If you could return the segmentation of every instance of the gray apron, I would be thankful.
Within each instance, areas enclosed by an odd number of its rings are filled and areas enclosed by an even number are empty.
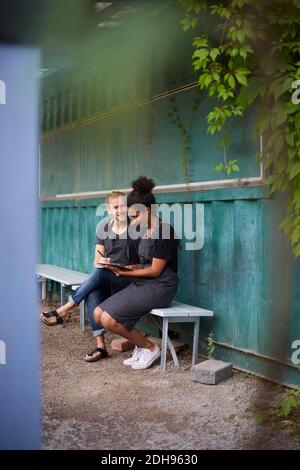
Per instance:
[[[135,324],[141,317],[154,308],[160,308],[167,307],[173,299],[176,293],[178,282],[178,278],[177,273],[167,266],[157,278],[133,278],[129,286],[113,295],[100,304],[100,308],[105,311],[119,323],[123,325],[130,332]],[[141,268],[146,268],[150,266],[152,262],[152,258],[154,239],[142,238],[140,242],[138,251],[141,261]]]

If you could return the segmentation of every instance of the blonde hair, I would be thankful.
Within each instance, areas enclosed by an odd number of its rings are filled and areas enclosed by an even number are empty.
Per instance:
[[[109,193],[106,197],[106,201],[108,204],[110,200],[114,198],[120,197],[124,197],[126,195],[123,192],[119,191],[113,191]]]

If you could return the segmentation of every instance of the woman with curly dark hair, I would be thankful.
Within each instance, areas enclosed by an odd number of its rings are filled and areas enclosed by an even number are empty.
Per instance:
[[[174,298],[178,285],[177,266],[178,244],[175,238],[173,227],[159,219],[155,212],[156,201],[152,191],[155,185],[152,179],[141,177],[132,183],[133,189],[127,198],[128,214],[141,228],[141,238],[138,250],[141,264],[135,269],[131,271],[126,271],[117,267],[104,265],[118,276],[125,276],[133,279],[128,287],[106,299],[94,311],[95,321],[108,329],[128,339],[136,345],[132,357],[124,361],[124,365],[130,365],[134,369],[145,369],[151,366],[160,356],[160,348],[133,329],[136,322],[145,314],[155,308],[167,307]]]

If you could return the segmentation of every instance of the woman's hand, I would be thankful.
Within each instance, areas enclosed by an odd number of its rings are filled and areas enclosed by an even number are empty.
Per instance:
[[[94,267],[97,268],[99,268],[99,264],[101,267],[102,265],[110,262],[110,258],[105,258],[101,257],[94,263]]]
[[[113,272],[116,276],[120,276],[124,275],[125,272],[120,269],[120,268],[103,263],[103,265],[102,263],[103,268],[107,269]]]
[[[101,263],[110,262],[110,258],[105,258],[105,249],[104,245],[98,244],[96,244],[95,249],[95,253],[94,260],[93,264],[95,268],[99,268],[99,264]]]
[[[130,269],[131,270],[135,270],[140,268],[140,265],[138,264],[133,264],[129,265],[125,266],[125,267]]]
[[[119,268],[112,267],[108,265],[104,265],[102,266],[108,269],[109,269],[117,275],[120,276],[133,277],[154,278],[159,277],[161,273],[165,267],[167,263],[167,260],[163,259],[159,259],[153,258],[151,266],[147,268],[142,269],[138,267],[135,269],[131,271],[125,271]]]
[[[110,263],[111,259],[112,258],[99,257],[97,260],[97,264],[105,264]]]

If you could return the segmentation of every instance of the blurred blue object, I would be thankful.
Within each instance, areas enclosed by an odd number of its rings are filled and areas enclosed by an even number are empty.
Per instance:
[[[37,255],[37,187],[39,125],[38,112],[39,90],[38,81],[39,51],[30,47],[0,46],[0,195],[0,354],[0,449],[38,449],[40,445],[39,340],[37,293],[35,274],[35,267]]]

